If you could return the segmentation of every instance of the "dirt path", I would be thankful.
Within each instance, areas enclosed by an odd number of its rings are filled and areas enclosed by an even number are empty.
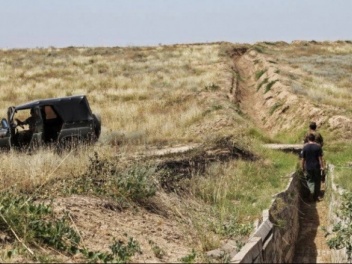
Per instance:
[[[301,201],[300,225],[300,229],[296,246],[295,254],[294,258],[293,263],[331,263],[331,252],[326,242],[325,233],[322,228],[328,226],[328,220],[327,216],[328,208],[327,201],[323,199],[322,201],[316,202],[307,203],[306,201]],[[323,185],[322,191],[325,192],[325,188]]]

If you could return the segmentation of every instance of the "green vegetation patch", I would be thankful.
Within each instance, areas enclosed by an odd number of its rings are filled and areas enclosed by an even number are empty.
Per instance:
[[[341,249],[345,247],[349,262],[352,260],[352,243],[351,239],[352,235],[352,192],[348,192],[343,195],[343,201],[339,209],[339,216],[341,220],[333,226],[332,233],[333,237],[328,239],[327,243],[331,249]]]
[[[43,261],[46,257],[43,255],[42,248],[54,249],[56,252],[60,252],[61,256],[73,256],[79,254],[79,257],[94,262],[109,262],[122,263],[127,261],[136,253],[141,251],[138,242],[130,237],[127,244],[116,239],[110,247],[111,252],[92,251],[81,245],[81,237],[71,225],[72,223],[68,212],[54,213],[51,202],[43,203],[38,203],[32,197],[25,195],[6,191],[1,193],[0,200],[0,232],[5,235],[7,241],[12,242],[16,240],[19,242],[19,246],[24,248],[27,251],[26,255],[35,261]],[[17,253],[16,248],[7,251],[7,258],[12,259]]]
[[[277,102],[270,108],[269,113],[271,115],[279,108],[283,105],[283,102]]]
[[[117,163],[105,158],[101,158],[96,151],[94,156],[90,158],[90,162],[86,172],[81,177],[74,179],[74,183],[67,185],[63,192],[70,194],[93,194],[112,198],[124,204],[131,202],[135,202],[139,203],[143,202],[148,198],[154,196],[156,192],[156,183],[154,177],[156,173],[156,167],[140,164],[139,164],[123,169],[119,168]]]
[[[267,83],[268,83],[268,80],[270,79],[266,78],[262,81],[261,81],[257,87],[257,91],[259,91],[262,86]]]
[[[255,73],[255,79],[258,80],[259,80],[262,75],[268,70],[266,69],[258,71]]]
[[[270,82],[266,85],[266,87],[264,93],[266,93],[271,90],[272,86],[277,82],[278,82],[278,80],[274,80]]]
[[[24,244],[34,245],[39,244],[53,247],[58,250],[69,253],[75,253],[80,242],[80,236],[68,225],[69,219],[67,213],[60,217],[54,214],[50,204],[36,203],[33,198],[23,195],[10,192],[2,192],[0,200],[0,230],[9,237],[23,241]]]

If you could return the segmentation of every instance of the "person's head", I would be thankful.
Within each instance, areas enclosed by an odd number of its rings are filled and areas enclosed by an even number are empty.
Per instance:
[[[314,134],[312,133],[311,132],[308,136],[308,141],[315,142],[315,138],[316,138]]]
[[[36,112],[34,108],[31,108],[30,111],[30,115],[32,116],[36,116]]]
[[[312,130],[316,130],[317,126],[315,122],[311,122],[309,126],[310,129]]]

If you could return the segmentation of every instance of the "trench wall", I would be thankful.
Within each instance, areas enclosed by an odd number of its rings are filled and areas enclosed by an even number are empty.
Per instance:
[[[243,248],[231,257],[230,263],[287,263],[292,262],[294,256],[295,246],[299,230],[299,209],[301,186],[299,174],[293,173],[286,190],[276,195],[269,209],[264,211],[262,221],[251,237]],[[328,185],[329,211],[329,225],[328,229],[332,229],[333,225],[341,221],[337,213],[342,201],[342,196],[345,191],[334,183],[334,166],[329,164],[329,172],[326,180]],[[339,250],[331,250],[331,263],[352,263],[348,258],[345,247]]]
[[[299,208],[301,187],[300,178],[297,173],[292,173],[288,184],[286,190],[275,195],[272,203],[268,210],[263,211],[263,219],[244,247],[235,255],[231,258],[230,263],[287,263],[292,262],[294,255],[296,242],[299,231]]]
[[[235,263],[287,263],[292,262],[294,255],[296,242],[299,231],[299,210],[301,186],[301,179],[298,173],[295,172],[290,175],[288,184],[285,190],[275,195],[269,209],[263,211],[262,219],[257,225],[256,229],[247,242],[238,253],[236,249],[235,241],[230,241],[221,248],[208,252],[208,256],[215,258],[221,259],[224,255],[228,255],[226,262]]]

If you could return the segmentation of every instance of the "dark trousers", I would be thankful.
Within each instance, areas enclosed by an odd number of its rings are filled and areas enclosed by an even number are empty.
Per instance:
[[[321,173],[320,169],[317,169],[313,170],[307,170],[307,184],[311,194],[313,194],[313,198],[316,199],[317,199],[320,194],[321,184]]]

